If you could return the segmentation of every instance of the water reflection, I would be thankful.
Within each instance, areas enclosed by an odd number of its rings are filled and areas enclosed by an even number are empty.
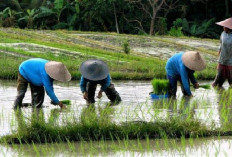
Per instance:
[[[86,142],[84,141],[68,143],[37,144],[32,145],[28,144],[14,145],[7,148],[0,146],[0,151],[6,155],[25,156],[31,157],[32,156],[100,156],[139,156],[154,157],[152,156],[161,157],[186,156],[191,157],[202,156],[229,156],[232,152],[232,137],[213,137],[211,138],[207,138],[187,139],[183,140],[177,139],[167,139],[143,140],[137,140],[115,141],[96,141]]]
[[[106,96],[99,100],[92,106],[87,106],[84,101],[77,82],[72,82],[65,84],[55,83],[54,88],[59,98],[71,100],[72,104],[66,111],[61,111],[58,107],[50,105],[50,99],[45,96],[44,108],[35,111],[31,107],[23,108],[18,112],[14,112],[13,107],[14,96],[16,95],[16,81],[0,81],[0,136],[10,134],[14,131],[23,128],[26,124],[30,123],[34,120],[40,120],[46,123],[53,125],[57,124],[62,125],[63,123],[62,119],[69,119],[70,123],[73,120],[80,122],[90,123],[96,119],[105,123],[112,121],[118,123],[133,121],[155,121],[159,119],[166,119],[179,117],[183,119],[197,119],[208,125],[215,123],[215,127],[223,127],[231,129],[232,113],[231,107],[232,103],[231,91],[226,83],[223,90],[210,90],[200,89],[193,91],[194,97],[190,98],[183,97],[179,87],[177,93],[177,99],[164,99],[156,101],[152,101],[149,97],[149,93],[152,89],[150,82],[135,82],[131,81],[123,82],[115,82],[117,90],[123,98],[122,103],[116,106],[107,106],[108,100]],[[193,156],[214,156],[217,152],[220,156],[220,152],[214,151],[223,148],[227,154],[232,154],[231,139],[217,139],[198,141],[198,139],[191,144],[182,145],[181,140],[168,140],[169,146],[165,140],[158,140],[150,141],[149,146],[146,141],[132,141],[128,142],[120,141],[103,141],[103,143],[93,142],[88,143],[83,141],[78,143],[42,145],[36,145],[35,151],[30,145],[0,146],[0,150],[8,156],[34,156],[38,152],[43,155],[52,156],[75,156],[79,155],[88,156],[124,156],[128,155],[135,156],[175,156],[184,155],[189,153]],[[30,103],[30,92],[25,97],[25,101]],[[150,149],[145,149],[147,145]]]
[[[232,119],[229,115],[231,111],[230,107],[228,106],[228,102],[229,98],[225,97],[222,93],[217,90],[212,89],[208,90],[202,89],[193,90],[194,97],[189,99],[183,96],[179,87],[177,91],[177,99],[163,99],[155,101],[151,100],[148,93],[153,90],[150,82],[143,82],[127,81],[125,82],[115,82],[116,89],[120,94],[122,98],[122,103],[116,106],[108,106],[112,111],[107,118],[118,124],[123,122],[134,121],[145,121],[152,122],[161,119],[174,118],[178,116],[182,118],[182,119],[191,118],[197,119],[208,125],[215,123],[215,127],[220,127],[224,122],[223,126]],[[68,99],[72,101],[72,105],[68,106],[68,110],[60,112],[57,120],[60,124],[64,123],[59,119],[65,118],[71,120],[81,121],[82,112],[87,108],[86,103],[83,98],[77,81],[73,81],[66,84],[55,82],[54,89],[58,96],[61,100]],[[12,110],[14,98],[16,95],[16,81],[6,81],[0,80],[0,93],[1,91],[0,100],[1,98],[0,107],[0,114],[1,118],[0,123],[0,130],[1,128],[0,136],[11,133],[13,128],[13,130],[17,129],[14,111]],[[50,99],[45,95],[44,106],[43,110],[45,121],[49,121],[50,114],[59,108],[50,104]],[[103,94],[103,98],[97,101],[94,105],[97,116],[101,116],[100,110],[104,109],[107,105],[108,101],[107,97]],[[23,115],[29,119],[30,119],[32,111],[32,107],[22,108]],[[30,93],[27,93],[25,97],[25,102],[30,102]],[[226,90],[228,88],[228,84],[224,84]],[[225,115],[229,116],[229,119],[226,119]],[[227,103],[227,105],[219,105]]]

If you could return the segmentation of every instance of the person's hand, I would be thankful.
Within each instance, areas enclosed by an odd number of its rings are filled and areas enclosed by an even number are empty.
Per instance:
[[[198,89],[199,87],[199,83],[195,83],[194,86],[195,89]]]
[[[97,97],[98,98],[100,99],[102,96],[102,91],[100,90]]]
[[[67,108],[66,105],[59,101],[58,105],[59,105],[61,109],[66,109]]]
[[[184,97],[189,98],[195,97],[192,95],[193,94],[189,95],[184,95]]]
[[[88,100],[88,92],[84,92],[83,94],[83,98],[86,100]]]

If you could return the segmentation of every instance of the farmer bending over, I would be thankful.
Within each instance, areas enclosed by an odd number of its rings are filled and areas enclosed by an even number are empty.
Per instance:
[[[54,61],[50,61],[43,59],[37,58],[33,58],[35,59],[30,59],[23,62],[21,64],[19,67],[19,70],[17,84],[17,94],[16,98],[14,102],[14,109],[22,107],[22,102],[24,97],[27,90],[28,84],[29,83],[31,90],[32,106],[37,108],[42,106],[44,100],[45,90],[47,94],[51,99],[53,104],[58,105],[62,108],[66,108],[66,107],[63,103],[59,101],[54,92],[53,85],[53,81],[55,80],[59,81],[64,82],[71,80],[71,76],[65,65],[63,63]]]
[[[181,87],[182,91],[185,96],[192,96],[192,94],[190,90],[190,84],[189,79],[194,86],[195,89],[199,88],[199,84],[198,83],[194,77],[194,75],[193,75],[195,71],[199,71],[203,70],[206,66],[206,64],[204,60],[201,56],[200,53],[193,51],[188,51],[186,52],[180,52],[171,57],[167,62],[166,67],[167,78],[168,78],[170,84],[170,88],[169,93],[168,91],[169,96],[176,96],[177,88],[177,82],[178,80],[181,84]]]
[[[94,59],[88,60],[82,63],[80,67],[81,74],[82,74],[80,82],[80,87],[83,94],[83,98],[87,101],[87,104],[90,104],[95,103],[95,98],[94,100],[97,84],[101,84],[101,88],[99,92],[97,97],[100,98],[102,97],[102,94],[103,90],[106,94],[106,95],[111,102],[111,104],[118,104],[121,100],[121,98],[119,94],[115,89],[114,86],[111,81],[111,77],[110,76],[108,67],[106,63],[101,60]]]

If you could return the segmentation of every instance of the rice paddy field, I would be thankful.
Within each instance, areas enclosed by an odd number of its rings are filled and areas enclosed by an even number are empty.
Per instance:
[[[190,98],[183,97],[179,85],[176,99],[165,99],[151,100],[149,93],[153,91],[151,80],[155,78],[165,78],[165,64],[168,58],[178,51],[185,51],[192,50],[199,51],[207,61],[207,68],[203,71],[196,74],[201,85],[211,84],[216,74],[217,56],[219,40],[200,39],[187,37],[181,38],[176,38],[165,36],[137,36],[109,33],[66,31],[23,30],[10,28],[0,28],[1,41],[0,46],[0,135],[0,156],[211,156],[230,156],[232,149],[231,145],[232,139],[231,109],[232,93],[227,81],[222,89],[211,89],[200,88],[196,90],[192,89],[194,97]],[[46,95],[43,109],[34,109],[30,106],[17,110],[13,110],[13,102],[16,95],[16,79],[18,66],[22,61],[35,57],[44,58],[50,60],[61,61],[67,66],[72,75],[72,82],[64,83],[54,82],[54,90],[60,100],[71,100],[71,104],[67,106],[67,110],[60,110],[58,106],[50,105],[50,99]],[[117,105],[110,105],[105,94],[102,99],[97,99],[94,105],[88,106],[82,97],[79,85],[80,74],[79,69],[80,64],[90,58],[98,58],[106,61],[110,68],[112,78],[116,88],[122,98],[122,102]],[[124,53],[122,44],[126,39],[129,43],[131,50],[129,54]],[[23,101],[30,104],[30,88]]]

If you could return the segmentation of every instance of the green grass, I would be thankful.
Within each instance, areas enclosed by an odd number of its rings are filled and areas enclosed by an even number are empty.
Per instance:
[[[200,122],[192,120],[187,121],[183,121],[177,118],[165,121],[149,122],[128,122],[118,125],[112,122],[108,119],[106,117],[108,110],[102,110],[99,118],[93,110],[93,108],[88,108],[81,114],[81,122],[76,122],[70,123],[67,121],[65,126],[61,126],[58,124],[54,124],[54,121],[45,122],[43,119],[43,114],[39,113],[35,113],[32,117],[31,123],[26,123],[24,117],[20,111],[17,113],[19,125],[17,133],[11,135],[7,135],[1,138],[1,142],[14,143],[43,143],[75,141],[80,141],[85,140],[89,141],[94,140],[112,140],[135,139],[158,138],[176,138],[184,136],[185,137],[207,136],[211,134],[206,127],[200,124]],[[56,120],[55,119],[50,117],[50,119]]]
[[[103,60],[107,62],[109,66],[111,75],[113,79],[122,80],[150,80],[155,77],[156,78],[166,78],[165,65],[166,61],[162,60],[136,52],[132,51],[129,55],[122,52],[122,47],[116,46],[92,39],[87,38],[75,35],[75,33],[79,33],[98,34],[92,32],[60,31],[44,31],[27,30],[8,28],[1,28],[0,37],[3,39],[2,42],[7,43],[29,43],[36,44],[42,46],[46,46],[54,48],[61,52],[60,54],[54,54],[48,49],[44,48],[44,52],[38,53],[30,52],[30,50],[23,50],[23,48],[18,48],[10,46],[0,46],[0,53],[10,52],[10,54],[6,57],[0,58],[0,62],[6,61],[11,63],[13,58],[16,62],[9,66],[13,69],[17,69],[17,66],[22,62],[19,62],[18,56],[23,56],[22,61],[28,58],[33,58],[37,57],[46,59],[51,60],[61,61],[66,65],[70,72],[73,80],[80,79],[80,75],[79,68],[80,64],[84,61],[91,58],[98,58]],[[214,78],[216,73],[216,63],[214,64],[207,65],[207,69],[199,73],[199,79],[205,79],[209,80]],[[15,78],[15,71],[10,70],[8,73],[0,71],[0,78]],[[143,40],[158,40],[156,36],[155,38],[144,36],[130,36],[136,39]],[[126,35],[114,35],[117,37],[124,38]],[[6,64],[1,67],[3,69],[10,68],[5,66]],[[12,58],[8,60],[8,56]]]
[[[230,106],[228,104],[232,99],[227,100],[223,97],[228,97],[232,95],[231,89],[222,93],[222,97],[219,102],[220,108],[220,113],[223,119],[224,119],[222,127],[219,128],[212,124],[210,125],[204,123],[194,117],[194,109],[200,105],[204,105],[204,102],[193,102],[187,106],[188,99],[183,99],[179,104],[177,100],[157,101],[152,108],[145,108],[148,110],[152,110],[153,114],[153,120],[149,121],[125,121],[118,124],[112,121],[111,118],[114,109],[108,106],[104,107],[99,107],[97,112],[95,106],[90,106],[81,110],[81,117],[65,116],[60,119],[59,116],[60,112],[53,112],[46,122],[42,110],[37,110],[33,112],[31,118],[28,123],[28,118],[25,118],[21,110],[15,111],[18,125],[18,130],[12,134],[1,137],[0,141],[4,143],[50,143],[59,142],[82,141],[120,140],[143,139],[154,139],[159,138],[163,139],[178,138],[194,138],[210,136],[232,136],[232,126],[228,118],[230,116],[230,112],[226,112]],[[161,109],[163,110],[172,108],[172,113],[179,113],[174,116],[164,118],[159,118]],[[142,115],[137,113],[139,109],[135,109],[134,115],[140,116]],[[74,110],[72,114],[76,114]],[[207,116],[213,116],[212,114]]]

